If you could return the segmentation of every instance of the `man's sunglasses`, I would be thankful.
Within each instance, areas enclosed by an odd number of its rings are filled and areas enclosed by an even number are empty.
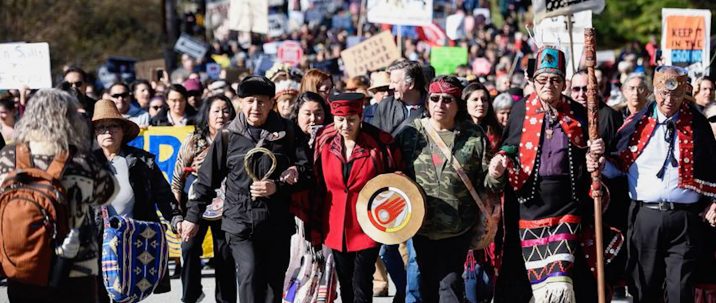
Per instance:
[[[129,97],[129,93],[127,92],[124,93],[112,94],[111,97],[117,99],[121,97],[121,98],[125,98],[125,99]]]

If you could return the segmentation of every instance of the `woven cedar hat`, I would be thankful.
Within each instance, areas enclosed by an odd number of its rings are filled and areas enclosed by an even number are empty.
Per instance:
[[[119,112],[114,102],[110,100],[100,100],[95,103],[94,112],[92,119],[93,125],[96,125],[98,121],[107,120],[114,120],[121,123],[124,127],[124,131],[123,144],[130,141],[137,137],[140,131],[139,126],[135,123],[123,117]]]
[[[390,85],[390,81],[389,74],[386,72],[375,72],[371,74],[371,85],[369,88],[370,91],[383,87],[387,87]]]

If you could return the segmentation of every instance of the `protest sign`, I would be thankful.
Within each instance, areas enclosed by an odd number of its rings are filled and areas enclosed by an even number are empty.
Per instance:
[[[168,181],[172,180],[175,163],[182,143],[194,130],[194,126],[158,126],[149,128],[140,132],[139,136],[128,143],[131,146],[145,150],[157,156],[155,160],[160,169],[164,174]]]
[[[303,56],[303,49],[300,43],[295,41],[283,41],[279,46],[277,51],[277,55],[278,61],[292,65],[296,65],[299,64]]]
[[[220,76],[222,68],[220,64],[216,63],[207,63],[206,66],[206,72],[208,77],[212,80],[216,80],[220,78]]]
[[[48,88],[52,87],[49,43],[9,43],[7,44],[0,44],[0,89],[17,89],[23,86],[27,86],[33,89]]]
[[[661,46],[663,53],[663,58],[666,65],[674,65],[682,67],[687,67],[699,62],[702,69],[709,66],[710,52],[710,38],[711,12],[708,10],[684,9],[662,9],[662,33]],[[703,73],[708,75],[708,67]]]
[[[570,79],[574,71],[578,69],[584,48],[584,29],[592,26],[592,11],[583,11],[575,13],[572,19],[572,47],[570,47],[570,33],[568,29],[567,18],[564,16],[558,16],[543,19],[535,29],[535,37],[537,41],[541,41],[542,44],[555,46],[564,52],[567,63],[566,69],[567,73],[566,78]],[[573,48],[574,56],[571,54]]]
[[[353,76],[364,75],[371,71],[386,67],[396,60],[400,59],[400,53],[390,32],[385,31],[366,40],[352,47],[341,52],[341,58],[343,62],[345,70],[348,76]]]
[[[576,1],[554,0],[533,0],[534,19],[534,23],[538,24],[542,19],[559,16],[564,16],[574,14],[583,11],[589,11],[598,14],[602,12],[605,6],[605,0],[580,0]]]
[[[454,73],[457,66],[467,64],[468,62],[468,52],[466,47],[433,47],[431,50],[430,63],[435,69],[436,75],[446,75]]]
[[[185,33],[182,33],[178,40],[177,40],[173,50],[187,54],[197,59],[203,58],[208,50],[209,46],[204,42],[198,39],[196,39]]]
[[[269,16],[268,12],[269,8],[267,0],[231,0],[229,11],[229,25],[230,29],[242,32],[250,32],[262,34],[267,34],[269,30]]]
[[[155,80],[158,78],[156,72],[165,70],[165,63],[164,59],[155,59],[153,60],[148,60],[144,61],[136,62],[134,67],[137,79],[151,79]]]
[[[268,37],[277,37],[282,35],[286,33],[288,24],[287,16],[282,13],[273,13],[268,16]]]
[[[206,4],[206,9],[205,26],[208,32],[213,32],[214,39],[223,40],[228,39],[229,31],[228,15],[230,3],[230,0],[215,0]]]
[[[374,23],[400,25],[407,25],[422,26],[431,24],[433,17],[433,0],[367,0],[367,18],[368,22]]]

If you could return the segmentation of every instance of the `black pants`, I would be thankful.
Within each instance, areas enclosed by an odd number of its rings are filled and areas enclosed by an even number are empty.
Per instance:
[[[667,302],[694,302],[694,275],[696,268],[697,257],[700,251],[700,241],[707,241],[702,238],[700,219],[696,210],[681,210],[661,211],[639,206],[638,202],[633,202],[630,208],[629,216],[630,220],[628,235],[628,270],[630,277],[629,291],[634,298],[634,303],[645,302],[661,302],[666,298]]]
[[[203,252],[202,245],[208,229],[211,228],[213,243],[215,279],[215,300],[219,303],[235,303],[237,298],[237,285],[235,265],[229,246],[227,245],[224,233],[221,229],[221,220],[209,221],[201,219],[199,223],[199,229],[197,235],[186,242],[182,242],[181,246],[184,265],[182,269],[181,276],[183,290],[182,297],[182,302],[192,303],[196,301],[202,293],[201,276],[202,263],[201,262],[201,256]]]
[[[254,303],[280,303],[282,299],[283,284],[290,257],[290,235],[268,232],[252,236],[248,238],[227,232],[226,238],[236,264],[239,296],[239,302]]]
[[[332,253],[335,261],[337,277],[340,284],[340,291],[341,301],[346,303],[361,302],[372,302],[373,292],[373,274],[375,271],[375,266],[379,253],[379,247],[352,252],[340,252],[333,249]]]
[[[462,302],[464,295],[464,283],[461,277],[465,260],[469,246],[469,233],[451,238],[437,240],[431,240],[426,237],[418,235],[413,237],[413,242],[421,275],[420,290],[423,302],[427,303],[442,302]]]
[[[51,288],[25,284],[9,280],[7,290],[9,301],[13,303],[60,303],[64,302],[71,303],[93,303],[97,302],[97,276],[89,276],[85,277],[69,278],[67,282],[61,287],[57,288]]]

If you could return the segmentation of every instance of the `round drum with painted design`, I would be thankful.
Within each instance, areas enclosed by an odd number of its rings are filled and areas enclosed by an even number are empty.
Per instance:
[[[359,193],[356,209],[357,217],[363,231],[370,237],[377,242],[385,244],[396,244],[406,241],[415,235],[422,225],[425,213],[425,201],[424,194],[419,186],[412,180],[404,175],[391,173],[377,176],[369,181]]]

